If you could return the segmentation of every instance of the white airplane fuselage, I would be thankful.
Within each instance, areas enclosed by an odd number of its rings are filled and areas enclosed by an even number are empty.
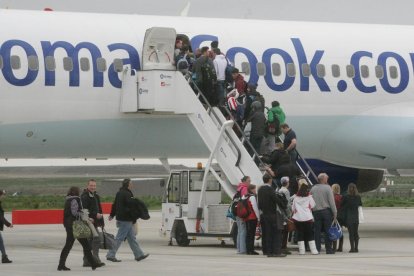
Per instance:
[[[249,62],[251,72],[246,72],[246,80],[258,83],[258,91],[264,95],[267,107],[277,99],[287,115],[287,122],[295,131],[298,137],[298,148],[303,157],[318,159],[340,165],[367,168],[414,168],[414,45],[413,41],[414,27],[404,26],[287,22],[247,20],[98,14],[0,10],[0,158],[195,158],[208,156],[207,148],[185,115],[164,115],[120,112],[121,73],[113,71],[113,59],[124,59],[124,65],[139,70],[142,65],[142,50],[145,31],[154,26],[175,28],[178,34],[185,34],[190,38],[193,48],[209,45],[212,40],[218,40],[220,48],[237,67],[243,69],[242,62]],[[64,70],[64,57],[72,57],[73,71]],[[47,68],[47,57],[55,57],[55,70]],[[81,57],[89,60],[89,69],[81,70]],[[106,63],[104,71],[96,67],[97,59]],[[18,56],[21,63],[16,65],[13,56]],[[339,67],[339,77],[332,65]]]

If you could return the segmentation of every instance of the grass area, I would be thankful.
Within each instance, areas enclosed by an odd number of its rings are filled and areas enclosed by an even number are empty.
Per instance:
[[[3,208],[7,211],[15,210],[34,209],[63,209],[65,198],[64,196],[54,195],[49,195],[47,196],[8,196],[3,199]],[[146,204],[149,209],[161,209],[161,197],[153,196],[145,196],[143,197],[138,197]],[[113,202],[114,197],[102,197],[100,202]]]
[[[414,198],[405,198],[395,197],[397,198],[391,197],[380,197],[376,198],[372,197],[362,197],[364,207],[414,207]]]

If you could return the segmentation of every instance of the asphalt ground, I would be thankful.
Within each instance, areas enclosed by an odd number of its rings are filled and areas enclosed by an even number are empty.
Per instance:
[[[8,255],[13,260],[13,264],[0,264],[0,275],[85,275],[219,275],[381,275],[414,275],[414,209],[388,208],[364,208],[365,223],[360,225],[360,253],[354,254],[349,253],[349,243],[347,234],[345,230],[344,252],[333,255],[320,254],[315,256],[310,255],[298,256],[297,246],[289,245],[293,253],[285,258],[268,258],[262,255],[257,256],[237,255],[232,243],[222,246],[218,240],[211,238],[205,238],[192,241],[189,247],[168,246],[168,239],[159,236],[159,231],[161,224],[161,212],[151,212],[151,220],[139,222],[138,238],[141,246],[145,252],[150,253],[148,258],[140,262],[136,262],[131,251],[126,243],[122,245],[117,255],[122,263],[113,263],[106,261],[106,266],[93,271],[87,268],[82,267],[82,248],[76,241],[67,261],[67,266],[73,270],[66,272],[57,272],[57,267],[59,256],[65,240],[65,232],[62,225],[17,225],[12,229],[8,228],[2,233]],[[107,232],[116,233],[115,222],[107,222]],[[100,256],[104,261],[106,252],[101,251]]]

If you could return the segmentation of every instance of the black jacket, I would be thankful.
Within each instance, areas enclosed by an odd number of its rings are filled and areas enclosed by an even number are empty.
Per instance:
[[[267,185],[264,185],[259,188],[258,193],[258,209],[261,210],[264,215],[274,214],[276,213],[277,205],[277,200],[276,194],[274,190],[271,186]]]
[[[77,219],[80,214],[81,206],[80,201],[80,197],[76,196],[67,196],[66,199],[64,207],[64,218],[63,223],[66,228],[71,228],[73,224],[73,222]],[[72,202],[76,208],[73,214],[72,209]]]
[[[361,197],[358,195],[354,196],[350,195],[345,195],[342,200],[341,205],[341,210],[343,213],[345,217],[344,218],[346,225],[348,225],[354,223],[359,223],[359,216],[358,207],[363,205],[362,204]]]
[[[133,205],[131,211],[132,215],[135,220],[140,219],[147,220],[150,218],[149,214],[148,209],[144,203],[144,202],[136,198],[134,198],[132,202]]]
[[[104,222],[103,217],[101,219],[97,219],[97,215],[98,213],[102,214],[102,208],[99,195],[96,192],[92,193],[88,190],[86,188],[81,195],[81,199],[83,207],[84,208],[89,210],[89,217],[93,219],[94,219],[94,226],[96,227],[100,226],[104,226]]]
[[[129,189],[125,188],[120,188],[119,192],[116,195],[114,202],[113,202],[110,216],[112,217],[116,217],[117,220],[122,221],[132,221],[132,222],[136,221],[133,216],[131,212],[131,211],[134,207],[134,201],[133,203],[134,198],[133,194]]]
[[[11,223],[4,217],[4,213],[5,213],[2,207],[2,203],[0,200],[0,231],[3,231],[4,227],[5,224],[8,227],[10,227]]]

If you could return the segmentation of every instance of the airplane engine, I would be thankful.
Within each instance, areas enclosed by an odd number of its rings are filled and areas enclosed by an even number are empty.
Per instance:
[[[346,167],[333,164],[323,161],[315,159],[308,159],[306,160],[314,171],[316,175],[323,172],[327,173],[329,177],[329,184],[338,183],[341,187],[341,193],[346,193],[347,188],[348,184],[352,182],[356,184],[359,192],[365,192],[373,190],[377,188],[381,183],[383,179],[384,170],[374,169],[369,169]]]

